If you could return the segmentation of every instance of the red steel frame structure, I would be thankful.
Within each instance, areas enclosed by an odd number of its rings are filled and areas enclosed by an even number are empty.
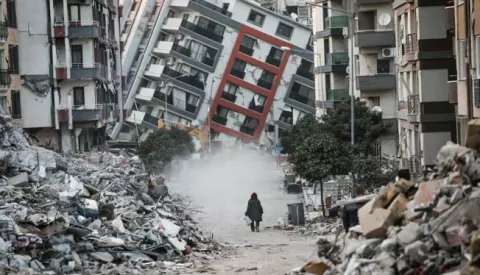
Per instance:
[[[225,72],[221,80],[216,94],[211,106],[209,115],[210,119],[207,120],[206,127],[208,130],[208,124],[211,120],[210,128],[217,132],[226,134],[240,139],[247,142],[255,141],[259,139],[265,125],[268,114],[273,103],[276,92],[279,86],[290,55],[290,51],[284,51],[281,62],[279,67],[274,66],[247,55],[239,51],[244,35],[246,35],[268,43],[278,48],[285,47],[292,48],[291,44],[276,38],[253,28],[243,25],[240,30],[233,48],[232,53],[228,61]],[[259,123],[253,136],[242,133],[211,121],[216,109],[219,105],[228,109],[245,115],[257,119]],[[233,103],[221,97],[227,82],[231,83],[249,90],[253,92],[266,97],[266,101],[264,107],[263,112],[259,113]],[[270,90],[260,87],[255,84],[250,83],[229,74],[236,59],[242,60],[261,69],[275,73],[275,77]]]

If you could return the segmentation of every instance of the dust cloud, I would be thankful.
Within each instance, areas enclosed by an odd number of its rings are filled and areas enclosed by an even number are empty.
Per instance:
[[[248,230],[242,220],[251,192],[257,192],[265,211],[263,225],[276,223],[276,219],[286,214],[286,204],[299,200],[298,196],[285,194],[283,190],[283,176],[280,170],[275,168],[274,158],[259,151],[248,149],[238,149],[234,151],[226,151],[214,156],[207,160],[192,160],[184,164],[181,170],[177,169],[178,173],[170,180],[169,187],[171,191],[185,196],[192,201],[191,207],[202,212],[196,216],[202,224],[201,229],[207,233],[211,232],[217,237],[230,240],[238,238],[240,234],[245,234]]]

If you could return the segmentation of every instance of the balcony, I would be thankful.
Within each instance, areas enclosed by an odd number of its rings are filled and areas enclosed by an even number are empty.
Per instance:
[[[149,64],[146,69],[144,74],[149,77],[155,78],[159,79],[161,76],[163,72],[165,67],[163,65],[155,64]]]
[[[70,69],[70,79],[82,80],[85,79],[106,79],[106,74],[104,66],[98,63],[96,63],[90,66],[86,66],[85,64],[74,63]]]
[[[323,38],[331,36],[344,36],[343,29],[348,26],[348,17],[346,16],[333,16],[331,17],[327,17],[324,22],[324,30],[320,31],[319,30],[316,34],[317,38]]]
[[[204,83],[200,80],[195,77],[196,76],[184,75],[184,74],[172,69],[166,66],[163,70],[163,75],[167,76],[173,79],[177,79],[182,82],[189,85],[199,89],[202,90],[204,89]]]
[[[172,42],[162,41],[158,41],[155,46],[152,52],[160,56],[166,56],[170,55],[170,53],[173,47],[174,43]]]
[[[271,82],[260,79],[259,81],[258,79],[257,86],[258,86],[263,88],[269,90],[272,88],[273,83]]]
[[[220,116],[216,114],[214,114],[211,120],[216,123],[224,126],[227,124],[227,118],[225,117]]]
[[[191,113],[195,113],[197,108],[197,106],[192,104],[186,103],[185,108],[186,111]]]
[[[339,52],[341,53],[328,53],[325,57],[325,65],[319,67],[319,71],[317,72],[324,73],[346,73],[346,71],[349,61],[348,53],[344,52]]]
[[[0,72],[0,90],[7,90],[10,88],[11,80],[10,72],[9,71],[5,69],[1,69]]]
[[[357,76],[356,81],[357,88],[362,91],[371,91],[394,90],[396,87],[396,80],[395,75],[389,74],[374,74],[376,75],[371,75]]]
[[[8,38],[9,34],[7,24],[4,22],[0,22],[0,46],[3,46],[6,42]]]
[[[176,52],[185,56],[190,57],[192,53],[193,52],[189,49],[178,44],[173,44],[172,48],[171,49]]]
[[[102,105],[97,105],[93,106],[73,106],[72,113],[72,121],[75,122],[81,122],[98,121],[103,119],[104,115],[103,116],[104,106]]]
[[[280,67],[281,61],[281,59],[279,59],[273,56],[267,55],[266,59],[266,63],[267,63],[276,67]]]
[[[304,96],[300,95],[297,94],[298,91],[292,91],[290,94],[290,99],[294,100],[301,103],[309,106],[315,108],[315,101],[314,99],[310,99]]]
[[[189,0],[196,3],[197,3],[202,6],[207,8],[211,10],[224,15],[228,17],[232,17],[232,13],[227,10],[217,6],[209,2],[202,0]]]
[[[79,39],[90,38],[99,38],[101,37],[101,33],[100,28],[98,23],[99,22],[93,21],[89,24],[85,24],[83,25],[79,22],[70,22],[69,25],[69,35],[68,33],[69,38]]]
[[[350,97],[347,90],[345,89],[331,89],[327,91],[326,96],[326,100],[329,101],[339,101],[348,100]]]
[[[126,123],[127,122],[143,126],[144,127],[154,130],[158,129],[158,124],[159,118],[154,117],[151,115],[144,113],[146,112],[136,111],[134,109],[126,119]]]
[[[246,134],[250,136],[254,136],[255,132],[255,129],[249,127],[244,125],[240,126],[240,132]]]
[[[302,69],[303,68],[298,68],[296,72],[296,75],[306,78],[306,79],[314,81],[314,74],[308,70]]]
[[[232,68],[230,72],[230,74],[238,78],[243,79],[244,79],[245,75],[245,72],[234,68]]]
[[[185,20],[182,20],[181,25],[181,27],[201,35],[218,43],[222,43],[223,39],[223,36],[219,35],[208,29],[206,29],[198,25]]]
[[[395,35],[393,30],[386,31],[372,30],[366,31],[359,31],[355,34],[356,38],[356,46],[361,47],[388,47],[395,46]]]
[[[222,98],[233,103],[236,101],[237,97],[235,94],[232,94],[224,91],[221,95],[221,99]]]
[[[254,52],[254,49],[243,45],[240,45],[239,50],[241,52],[249,56],[252,56]]]
[[[162,26],[162,29],[166,31],[174,32],[178,32],[179,31],[181,26],[182,26],[182,18],[167,18]]]

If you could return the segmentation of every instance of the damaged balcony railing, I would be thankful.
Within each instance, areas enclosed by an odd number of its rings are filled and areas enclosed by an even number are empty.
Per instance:
[[[185,83],[202,90],[204,89],[204,83],[195,76],[191,75],[185,75],[185,73],[181,73],[166,66],[163,70],[163,74],[170,77],[178,80]]]
[[[166,99],[168,104],[180,110],[183,110],[191,113],[195,113],[197,106],[184,101],[177,98],[174,98],[173,94],[170,94],[167,96],[158,89],[157,88],[154,94],[154,98],[155,98],[161,101],[165,102],[165,97]]]

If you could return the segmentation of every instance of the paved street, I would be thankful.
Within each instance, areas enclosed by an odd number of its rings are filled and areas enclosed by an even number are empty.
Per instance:
[[[294,267],[304,264],[306,259],[314,253],[314,240],[305,238],[285,231],[264,230],[265,226],[272,226],[276,224],[279,217],[286,216],[288,203],[301,201],[298,195],[287,195],[282,188],[283,174],[274,168],[272,160],[267,157],[261,156],[256,152],[250,152],[219,158],[208,162],[202,161],[193,167],[185,167],[180,177],[173,180],[170,186],[172,191],[189,197],[192,201],[192,207],[199,207],[204,212],[197,217],[202,224],[204,231],[213,233],[218,240],[238,245],[253,245],[249,247],[241,248],[238,255],[231,259],[224,259],[214,262],[212,266],[218,274],[277,274],[284,274]],[[257,192],[264,209],[264,221],[261,225],[261,233],[252,233],[242,220],[251,192]],[[237,271],[248,268],[258,268],[258,270]]]

